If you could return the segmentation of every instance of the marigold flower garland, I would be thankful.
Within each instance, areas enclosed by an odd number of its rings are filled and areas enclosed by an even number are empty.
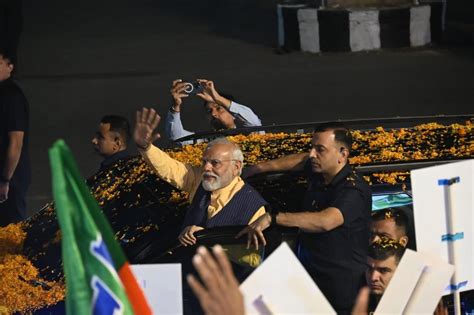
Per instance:
[[[47,249],[59,246],[60,236],[54,212],[54,205],[51,205],[24,224],[14,224],[0,229],[0,312],[28,312],[56,303],[64,298],[64,285],[62,273],[51,266],[44,266],[39,270],[34,266],[42,257],[47,256]],[[465,123],[446,126],[435,123],[424,124],[409,128],[385,130],[381,127],[366,131],[357,130],[352,132],[354,140],[350,161],[352,165],[361,165],[394,161],[470,158],[474,157],[474,138],[472,120]],[[116,219],[128,209],[143,208],[148,206],[159,205],[168,208],[166,220],[163,216],[161,222],[175,219],[178,223],[187,206],[187,194],[177,190],[150,174],[149,169],[140,157],[134,157],[92,177],[88,181],[92,193],[108,217],[113,227],[117,224]],[[229,139],[239,144],[244,152],[246,164],[250,165],[261,161],[273,159],[294,153],[307,152],[310,147],[312,134],[288,133],[268,133],[230,136]],[[282,200],[280,196],[289,195],[288,191],[305,185],[303,178],[293,178],[287,177],[275,181],[267,180],[261,187],[270,202],[284,209],[291,206],[291,202]],[[119,227],[115,237],[124,246],[133,245],[141,235],[160,232],[160,226],[156,222],[146,221]],[[199,166],[205,144],[201,143],[170,150],[169,155],[183,162]],[[382,172],[365,177],[371,183],[381,183],[396,184],[405,183],[409,176],[409,172]],[[27,238],[26,232],[34,229],[50,236],[46,241]],[[25,247],[35,248],[35,255],[26,256],[24,252],[24,242],[26,238],[31,244]],[[43,279],[41,275],[55,273],[51,281]]]

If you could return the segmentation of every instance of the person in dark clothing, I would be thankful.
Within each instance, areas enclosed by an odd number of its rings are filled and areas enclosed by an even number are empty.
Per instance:
[[[309,153],[296,154],[270,161],[263,162],[250,167],[245,171],[246,177],[259,173],[282,171],[305,171],[308,178],[308,186],[301,211],[265,214],[238,234],[238,238],[246,233],[249,245],[254,244],[257,248],[259,243],[267,244],[262,232],[272,224],[300,228],[298,255],[300,260],[338,314],[350,313],[358,292],[364,282],[363,276],[365,271],[371,209],[371,191],[369,185],[353,171],[348,162],[352,141],[351,133],[339,123],[316,125],[312,140],[312,147]]]
[[[26,207],[25,196],[30,183],[30,168],[28,151],[29,115],[29,104],[21,89],[11,78],[11,76],[14,66],[7,52],[0,49],[0,226],[5,226],[11,223],[15,223],[22,220],[26,217]]]
[[[116,115],[105,115],[101,120],[95,135],[92,139],[93,149],[104,158],[100,166],[100,170],[106,169],[120,160],[131,156],[127,149],[129,141],[131,137],[130,125],[127,119],[124,117]]]

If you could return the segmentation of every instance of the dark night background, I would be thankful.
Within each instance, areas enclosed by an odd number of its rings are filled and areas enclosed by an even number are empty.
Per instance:
[[[298,52],[280,55],[274,53],[276,42],[276,26],[275,1],[251,0],[165,0],[44,1],[24,0],[23,5],[23,30],[19,48],[17,78],[29,100],[31,125],[30,150],[33,174],[29,195],[29,208],[32,213],[51,199],[49,167],[47,150],[56,139],[63,138],[73,150],[85,178],[98,170],[100,158],[93,153],[90,141],[102,114],[121,114],[133,119],[135,110],[143,106],[154,106],[164,117],[170,104],[169,88],[172,80],[178,78],[186,80],[205,78],[214,80],[218,91],[232,93],[238,102],[251,106],[266,125],[336,119],[473,113],[474,95],[474,16],[474,0],[448,0],[448,20],[443,42],[419,49],[399,49],[357,53],[333,53],[313,54]],[[199,100],[187,99],[184,104],[182,114],[184,126],[190,130],[205,130],[207,126]]]

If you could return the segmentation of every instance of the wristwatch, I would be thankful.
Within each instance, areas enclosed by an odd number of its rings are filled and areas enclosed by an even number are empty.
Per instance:
[[[175,113],[180,113],[180,111],[175,110],[174,107],[175,106],[171,106],[169,109],[170,112]]]
[[[277,219],[278,211],[273,211],[275,212],[271,212],[270,215],[271,219],[271,223],[269,224],[274,225],[278,224],[277,223],[276,221]]]

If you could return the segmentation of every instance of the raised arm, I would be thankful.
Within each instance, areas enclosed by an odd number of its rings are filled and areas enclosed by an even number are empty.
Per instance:
[[[257,164],[249,166],[244,169],[242,177],[246,178],[262,173],[274,172],[297,171],[302,171],[307,160],[310,154],[306,153],[299,153],[290,155],[277,159],[261,162]]]
[[[252,111],[252,109],[246,106],[237,103],[232,101],[228,109],[234,116],[239,116],[243,123],[243,126],[246,127],[260,126],[262,125],[261,121],[257,115]]]
[[[180,138],[190,135],[195,133],[185,130],[182,124],[180,115],[181,113],[181,107],[183,102],[183,98],[190,96],[185,92],[186,84],[182,80],[178,79],[173,81],[172,86],[170,93],[172,97],[172,104],[168,112],[165,122],[165,131],[168,138],[174,141]]]
[[[212,102],[217,104],[225,108],[233,115],[239,117],[245,127],[257,126],[261,126],[261,121],[257,115],[248,107],[237,103],[220,95],[216,89],[213,81],[204,79],[200,79],[196,80],[203,86],[203,92],[196,95],[207,102]]]
[[[143,108],[141,111],[137,111],[136,116],[136,123],[134,133],[134,139],[138,149],[143,158],[159,177],[179,189],[192,193],[194,192],[200,181],[200,172],[199,168],[188,165],[174,159],[154,145],[151,144],[160,137],[155,131],[160,121],[160,117],[154,109]]]

